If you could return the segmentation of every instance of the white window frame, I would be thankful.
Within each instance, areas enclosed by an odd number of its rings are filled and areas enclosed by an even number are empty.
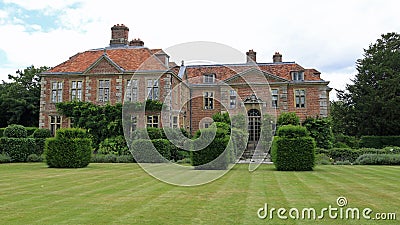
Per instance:
[[[136,79],[130,79],[126,81],[126,100],[129,102],[137,102],[138,100],[138,80]]]
[[[292,78],[292,80],[295,81],[303,81],[304,79],[304,71],[293,71],[291,72]]]
[[[110,101],[111,89],[111,80],[109,79],[99,79],[98,82],[98,102],[108,102]]]
[[[229,89],[229,108],[232,109],[236,108],[237,102],[237,92],[235,90],[231,89],[230,91]]]
[[[146,99],[157,100],[159,100],[159,94],[160,96],[159,89],[159,80],[157,79],[146,79],[146,88],[147,94]]]
[[[179,116],[172,116],[172,128],[179,128]]]
[[[159,128],[159,116],[157,115],[147,115],[146,118],[146,127],[152,127]],[[156,117],[156,121],[155,119]]]
[[[296,109],[297,108],[306,108],[306,90],[304,89],[296,89],[294,91],[294,95],[295,101],[294,101]]]
[[[61,81],[52,81],[51,84],[51,102],[54,103],[62,102],[63,88],[63,82]]]
[[[203,83],[214,83],[215,81],[215,79],[216,75],[214,74],[203,74]]]
[[[213,110],[214,108],[214,92],[210,91],[206,92],[204,92],[203,95],[203,101],[204,107],[202,107],[206,110]]]
[[[71,82],[71,101],[77,100],[78,101],[82,101],[83,97],[83,81],[81,80],[74,80],[72,81]]]
[[[56,132],[57,129],[61,128],[62,124],[62,116],[56,115],[49,115],[49,124],[50,130],[52,135],[55,136]]]
[[[279,106],[279,89],[275,88],[271,89],[271,106],[274,108],[278,108]]]

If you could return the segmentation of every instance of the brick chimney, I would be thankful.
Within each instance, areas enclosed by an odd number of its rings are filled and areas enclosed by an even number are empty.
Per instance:
[[[283,62],[282,61],[282,54],[278,53],[280,52],[275,52],[275,54],[273,56],[273,63]]]
[[[118,24],[111,27],[111,35],[110,46],[121,46],[126,45],[128,44],[128,40],[129,28],[127,27],[123,24]]]
[[[250,50],[247,52],[246,51],[247,59],[247,63],[256,63],[256,52],[252,49]]]
[[[144,42],[139,38],[135,39],[137,38],[133,39],[133,40],[129,42],[129,46],[144,46]]]

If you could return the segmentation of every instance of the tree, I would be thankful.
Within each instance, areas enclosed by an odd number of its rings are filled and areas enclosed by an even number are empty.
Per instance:
[[[25,126],[38,126],[40,103],[40,73],[48,69],[48,67],[35,68],[33,65],[21,71],[21,70],[16,71],[16,76],[8,75],[8,79],[12,82],[7,82],[3,80],[2,84],[0,84],[0,127],[5,127],[10,124],[19,124]]]
[[[353,84],[346,85],[346,92],[340,92],[338,97],[353,115],[348,118],[350,124],[354,124],[358,135],[400,135],[400,39],[400,34],[394,33],[388,33],[383,35],[375,43],[370,45],[369,48],[364,50],[364,58],[357,60],[357,73],[354,80],[352,80]]]

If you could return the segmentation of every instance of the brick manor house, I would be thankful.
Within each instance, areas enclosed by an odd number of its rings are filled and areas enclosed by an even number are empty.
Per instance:
[[[256,59],[256,51],[250,50],[246,53],[247,57],[242,64],[190,65],[179,65],[169,61],[169,56],[162,49],[151,49],[144,46],[144,42],[139,39],[128,40],[129,28],[122,24],[111,27],[111,39],[108,47],[89,50],[75,54],[66,61],[41,74],[41,90],[39,127],[48,128],[54,133],[57,128],[71,126],[71,118],[65,118],[57,113],[55,103],[73,100],[91,102],[97,104],[108,104],[123,103],[127,101],[143,102],[147,99],[158,100],[165,103],[171,114],[165,118],[158,112],[147,112],[132,119],[133,127],[182,127],[192,133],[201,128],[206,127],[211,123],[210,119],[215,113],[241,109],[245,109],[248,117],[249,140],[258,141],[261,117],[263,109],[272,110],[278,115],[283,112],[294,112],[303,120],[308,116],[327,117],[329,112],[329,92],[328,81],[321,79],[320,72],[314,69],[307,69],[294,62],[283,62],[281,54],[275,52],[270,63],[259,63]]]

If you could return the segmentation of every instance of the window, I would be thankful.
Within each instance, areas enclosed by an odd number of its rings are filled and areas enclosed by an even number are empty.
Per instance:
[[[229,91],[230,93],[230,103],[229,105],[230,109],[234,109],[236,106],[236,101],[237,95],[235,90],[231,90]]]
[[[211,125],[212,124],[208,122],[204,122],[204,128],[209,128]]]
[[[72,81],[71,84],[71,98],[72,102],[74,100],[82,101],[82,81]]]
[[[138,81],[135,79],[131,79],[133,80],[127,80],[126,95],[126,100],[130,102],[135,102],[137,101],[138,87]]]
[[[178,116],[173,116],[172,119],[172,128],[178,128]]]
[[[53,103],[62,102],[62,95],[63,83],[61,82],[52,82],[52,87],[51,102]]]
[[[302,90],[295,90],[295,100],[296,108],[305,108],[305,90],[301,89]]]
[[[278,89],[273,89],[271,90],[272,100],[272,106],[273,108],[277,108],[278,106],[278,100],[279,96],[278,93]]]
[[[148,92],[147,98],[153,100],[158,100],[159,96],[159,87],[158,80],[156,79],[148,79],[147,82],[147,94]]]
[[[109,101],[110,93],[110,80],[99,80],[98,97],[98,101],[101,102],[107,102]]]
[[[147,116],[147,127],[153,127],[158,128],[158,116],[154,115],[150,115],[152,116]]]
[[[61,116],[50,116],[50,130],[52,135],[54,136],[57,129],[59,129],[61,126],[62,119]]]
[[[204,109],[211,109],[215,108],[213,106],[213,94],[215,93],[211,92],[205,92],[204,95]]]
[[[204,79],[204,83],[214,83],[215,79],[215,74],[205,74],[203,75]]]
[[[296,81],[300,81],[304,80],[304,71],[293,71],[292,73],[291,71],[292,79],[292,80]]]

